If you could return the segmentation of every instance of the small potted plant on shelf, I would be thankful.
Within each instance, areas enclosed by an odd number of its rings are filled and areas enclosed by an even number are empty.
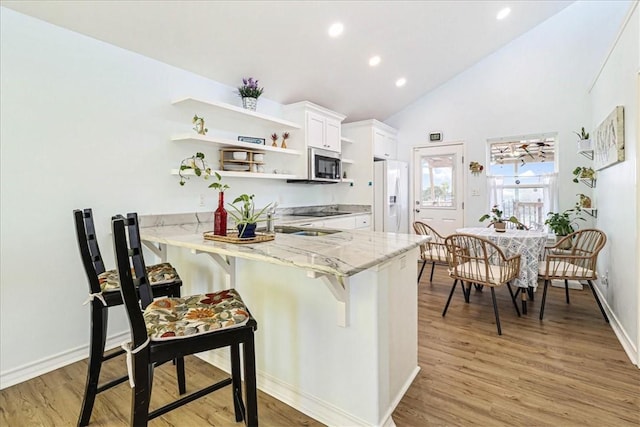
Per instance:
[[[575,168],[572,172],[574,176],[573,181],[574,183],[578,183],[580,179],[595,179],[595,171],[590,167],[580,167],[580,166]]]
[[[585,131],[585,127],[582,127],[580,132],[573,132],[579,137],[578,146],[578,151],[587,151],[592,150],[591,142],[589,133]]]
[[[263,214],[269,207],[271,203],[267,204],[266,206],[256,213],[255,211],[254,196],[255,195],[241,194],[229,206],[232,208],[229,213],[235,221],[238,229],[238,238],[252,238],[256,237],[255,230],[258,222]],[[241,203],[241,207],[237,207],[235,203]]]
[[[208,128],[205,127],[205,124],[204,117],[198,117],[196,113],[192,120],[193,125],[194,123],[194,127],[193,129],[199,134],[204,135],[208,132]]]
[[[289,132],[284,132],[282,135],[282,141],[281,148],[286,149],[287,147],[286,141],[289,137],[290,136]]]
[[[238,88],[238,93],[242,100],[243,104],[243,108],[250,110],[255,111],[257,106],[257,100],[265,89],[258,86],[258,80],[255,80],[251,77],[248,78],[242,78],[243,85]]]
[[[493,224],[497,232],[506,232],[506,222],[510,222],[520,226],[521,222],[514,216],[507,218],[502,218],[503,211],[498,208],[498,205],[494,205],[491,210],[490,214],[485,214],[479,218],[479,221],[482,222],[487,219],[490,219],[490,224]]]
[[[272,145],[273,147],[277,147],[278,146],[277,142],[278,138],[278,134],[274,132],[270,136],[272,140]]]
[[[203,153],[199,152],[190,157],[183,159],[179,167],[180,185],[184,185],[189,176],[183,174],[184,171],[192,170],[196,176],[201,177],[206,180],[213,175],[217,181],[212,183],[207,187],[219,191],[218,200],[218,206],[214,213],[214,235],[226,236],[227,224],[227,212],[224,207],[224,191],[230,188],[227,184],[223,184],[221,176],[218,172],[213,171],[208,167]]]

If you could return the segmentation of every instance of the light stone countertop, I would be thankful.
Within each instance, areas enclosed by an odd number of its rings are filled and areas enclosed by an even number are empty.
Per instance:
[[[413,234],[375,232],[359,230],[346,230],[322,236],[305,236],[277,233],[273,241],[248,244],[234,244],[203,239],[203,232],[212,230],[212,219],[210,214],[180,214],[178,215],[157,215],[140,217],[140,231],[142,240],[150,242],[236,257],[296,267],[312,271],[339,276],[351,276],[389,260],[418,246],[429,238]]]

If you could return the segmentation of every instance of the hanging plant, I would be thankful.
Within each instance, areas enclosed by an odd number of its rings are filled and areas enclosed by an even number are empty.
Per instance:
[[[470,162],[469,167],[470,171],[475,175],[477,175],[481,174],[484,168],[485,167],[481,164],[477,162]]]

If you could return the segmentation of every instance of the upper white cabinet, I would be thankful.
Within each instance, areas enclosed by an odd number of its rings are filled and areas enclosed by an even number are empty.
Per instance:
[[[397,130],[389,126],[382,122],[375,120],[365,120],[356,122],[348,123],[342,125],[342,130],[343,134],[350,138],[355,140],[360,143],[368,145],[371,149],[373,158],[380,159],[397,159]]]
[[[387,159],[396,159],[397,155],[397,136],[396,134],[380,128],[374,128],[373,141],[373,154],[374,158]]]
[[[336,152],[341,152],[341,123],[345,116],[309,102],[306,101],[288,105],[284,107],[284,113],[286,118],[295,122],[304,124],[304,137],[307,147],[319,148]]]

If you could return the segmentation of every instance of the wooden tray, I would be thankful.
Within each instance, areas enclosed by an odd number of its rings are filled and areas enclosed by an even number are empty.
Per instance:
[[[237,244],[246,244],[264,242],[274,240],[275,235],[273,234],[256,233],[256,236],[252,238],[238,238],[238,231],[228,231],[226,236],[214,235],[213,231],[208,231],[203,233],[204,240],[209,240],[218,241]]]

